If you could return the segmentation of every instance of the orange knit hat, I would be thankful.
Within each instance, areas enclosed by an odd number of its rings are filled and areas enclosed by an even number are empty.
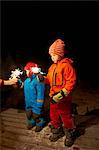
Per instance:
[[[64,50],[65,46],[64,41],[60,40],[62,39],[59,39],[55,40],[53,44],[50,46],[49,50],[49,54],[53,53],[54,54],[58,55],[62,57],[64,56]]]

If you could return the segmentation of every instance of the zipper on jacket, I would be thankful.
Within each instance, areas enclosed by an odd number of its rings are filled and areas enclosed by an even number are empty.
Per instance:
[[[55,74],[55,71],[57,67],[57,64],[53,72],[52,82],[52,86],[59,86],[56,84],[56,80],[57,72]],[[64,83],[64,68],[62,71],[62,84],[61,85],[65,84]]]
[[[52,86],[55,86],[56,84],[56,77],[57,73],[55,73],[56,67],[57,69],[57,63],[56,66],[53,72],[52,81]]]

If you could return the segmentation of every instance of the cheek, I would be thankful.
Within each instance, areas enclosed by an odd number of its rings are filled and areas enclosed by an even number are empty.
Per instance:
[[[29,77],[29,73],[28,72],[27,77]]]
[[[54,60],[56,63],[58,61],[58,57],[55,57]]]
[[[51,57],[51,60],[54,61],[54,59],[55,58]]]
[[[52,57],[52,60],[54,60],[54,57]]]
[[[26,75],[29,76],[29,72],[27,71],[26,70]]]

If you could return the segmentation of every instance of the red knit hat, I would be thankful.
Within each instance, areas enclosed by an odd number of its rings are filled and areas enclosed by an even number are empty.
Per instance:
[[[31,77],[34,72],[32,70],[33,67],[38,67],[38,65],[32,62],[28,62],[24,68],[24,70],[29,70],[29,75],[27,76]]]
[[[24,70],[28,70],[31,71],[31,68],[34,67],[38,67],[38,65],[32,62],[28,62],[24,68]]]
[[[62,39],[59,39],[55,40],[55,42],[50,46],[49,50],[49,54],[53,53],[54,54],[58,55],[62,57],[64,56],[64,50],[65,46],[64,41],[60,40]]]

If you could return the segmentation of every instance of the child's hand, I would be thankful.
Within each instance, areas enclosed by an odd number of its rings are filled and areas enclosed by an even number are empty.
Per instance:
[[[37,80],[41,82],[44,81],[44,76],[42,74],[38,74],[37,77],[39,79]]]
[[[16,85],[18,80],[15,76],[14,78],[10,79],[7,81],[6,81],[8,85]]]

